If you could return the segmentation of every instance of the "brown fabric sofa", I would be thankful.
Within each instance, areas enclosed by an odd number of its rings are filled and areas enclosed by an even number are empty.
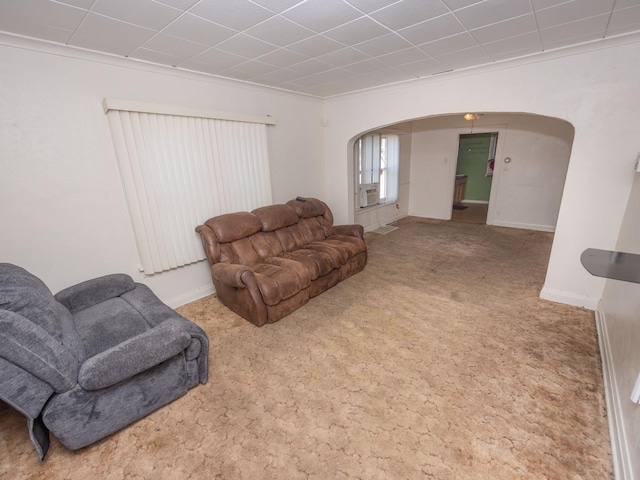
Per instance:
[[[241,212],[222,215],[210,219],[195,229],[202,238],[217,295],[226,306],[257,326],[275,322],[303,305],[311,298],[321,293],[364,268],[367,260],[367,251],[363,236],[363,227],[359,225],[346,225],[334,226],[332,213],[326,204],[318,199],[309,198],[304,201],[296,199],[280,204],[263,207],[250,212]]]

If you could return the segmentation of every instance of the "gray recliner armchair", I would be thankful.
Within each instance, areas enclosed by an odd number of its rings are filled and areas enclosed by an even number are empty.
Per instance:
[[[128,275],[119,274],[93,279],[65,289],[54,296],[42,281],[22,268],[11,264],[0,263],[0,398],[26,416],[30,435],[41,459],[45,458],[49,445],[49,431],[66,447],[75,450],[100,440],[178,398],[199,383],[206,383],[208,374],[208,337],[202,329],[178,314],[163,303],[144,285],[135,283]]]

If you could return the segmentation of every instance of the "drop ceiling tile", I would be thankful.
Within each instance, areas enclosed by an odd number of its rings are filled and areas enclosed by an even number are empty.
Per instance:
[[[537,31],[535,19],[533,13],[532,13],[476,29],[470,32],[477,41],[482,44],[497,41],[505,38],[509,38],[514,36]]]
[[[343,68],[355,74],[364,74],[386,69],[390,67],[389,66],[375,59],[369,59],[351,64],[344,67]]]
[[[609,18],[609,14],[605,14],[597,16],[540,30],[540,35],[545,49],[554,48],[580,43],[603,37]]]
[[[160,3],[177,8],[183,11],[187,10],[198,2],[200,0],[154,0]]]
[[[214,48],[212,48],[181,64],[182,67],[189,68],[194,68],[200,64],[205,64],[209,66],[210,70],[220,71],[234,66],[247,61],[247,59],[236,55],[218,50]]]
[[[483,44],[484,49],[488,55],[492,57],[514,51],[526,50],[531,51],[542,51],[542,47],[538,31],[520,35],[489,43]]]
[[[99,37],[76,31],[68,43],[69,45],[91,50],[113,54],[121,56],[127,56],[138,47],[130,43],[123,43],[116,40]]]
[[[350,47],[348,47],[325,55],[319,56],[318,59],[336,67],[340,67],[366,59],[370,57],[363,53]]]
[[[343,48],[346,46],[321,35],[317,35],[291,45],[286,48],[288,49],[301,54],[312,57],[320,56]]]
[[[209,64],[195,61],[191,59],[179,64],[178,68],[189,71],[199,73],[211,74],[216,75],[220,72],[220,68],[214,65]]]
[[[509,60],[526,56],[539,53],[543,50],[540,48],[533,46],[520,50],[515,50],[503,53],[491,54],[491,57],[495,62]]]
[[[603,14],[608,14],[611,12],[614,0],[576,0],[553,7],[536,11],[537,26],[541,29],[549,28],[578,20]]]
[[[472,48],[436,57],[437,60],[447,67],[455,69],[464,68],[486,64],[493,63],[492,59],[488,56],[480,46],[472,47]]]
[[[300,3],[303,0],[251,0],[255,3],[259,5],[276,13],[281,13],[286,10]]]
[[[384,55],[396,51],[403,50],[414,46],[396,34],[389,34],[387,35],[354,45],[354,48],[372,57]]]
[[[465,29],[453,13],[449,13],[421,23],[399,30],[397,33],[407,40],[415,45],[419,45],[445,37],[451,36],[465,31]]]
[[[347,0],[352,6],[366,14],[368,14],[393,4],[402,0]]]
[[[320,33],[336,27],[362,16],[360,12],[341,0],[309,0],[296,6],[281,15],[303,26]]]
[[[213,46],[235,35],[238,31],[227,28],[191,14],[185,13],[162,31],[169,34],[191,41],[209,46]]]
[[[377,86],[378,85],[390,84],[403,81],[412,80],[414,77],[408,74],[407,72],[399,70],[395,68],[391,68],[389,69],[377,72],[371,75]]]
[[[346,70],[339,68],[327,71],[321,73],[300,78],[288,83],[293,85],[305,87],[311,87],[341,80],[355,76],[354,74]]]
[[[266,54],[258,58],[258,60],[275,66],[283,68],[309,59],[309,57],[284,49],[279,49],[272,52]]]
[[[160,30],[181,14],[181,10],[158,3],[152,0],[137,0],[133,2],[129,0],[96,0],[91,9],[93,12],[136,25],[156,30]]]
[[[89,9],[94,2],[96,0],[58,0],[57,4],[58,3],[60,3],[85,9]]]
[[[0,30],[3,31],[25,36],[61,43],[67,43],[73,34],[73,30],[68,30],[53,26],[45,25],[28,21],[12,16],[0,14]]]
[[[469,30],[475,29],[527,14],[532,12],[531,5],[528,0],[487,0],[481,3],[474,4],[470,6],[456,11],[455,14],[465,27]]]
[[[275,16],[245,31],[244,33],[260,40],[283,47],[310,37],[315,35],[315,32],[300,26],[280,16]]]
[[[449,13],[449,10],[443,3],[434,1],[425,2],[425,0],[404,0],[371,14],[371,16],[388,27],[395,30],[400,29]]]
[[[573,0],[532,0],[532,4],[534,11],[540,10],[542,9],[551,7],[565,3],[571,2]]]
[[[636,5],[636,6],[614,11],[611,17],[607,30],[607,36],[620,34],[640,30],[640,5]]]
[[[614,5],[614,11],[617,10],[621,10],[627,8],[640,6],[638,0],[616,0],[615,4]]]
[[[113,41],[114,44],[129,45],[132,51],[153,36],[156,32],[153,30],[123,22],[112,18],[89,12],[81,24],[76,31],[76,35],[73,36],[70,43],[74,45],[81,46],[76,40],[77,34],[82,34],[103,40],[108,43]],[[110,49],[109,52],[113,53]]]
[[[277,49],[278,47],[256,39],[247,35],[241,33],[217,45],[216,48],[223,51],[248,58],[255,58],[273,51]]]
[[[266,74],[272,72],[278,68],[276,67],[256,61],[251,61],[249,62],[243,63],[232,67],[221,72],[221,75],[225,76],[230,75],[236,78],[248,79],[254,77]]]
[[[334,68],[333,66],[319,60],[315,59],[312,59],[290,66],[289,69],[305,75],[311,75],[319,73],[323,71],[329,70]]]
[[[463,33],[424,44],[418,47],[431,56],[439,56],[450,53],[471,48],[478,45],[474,38],[468,33]]]
[[[159,33],[144,44],[143,48],[186,59],[192,57],[201,53],[209,47],[198,43],[191,42],[171,35]]]
[[[346,45],[351,45],[363,42],[389,33],[389,30],[367,17],[362,17],[351,22],[325,32],[324,35],[337,41],[341,42]]]
[[[450,70],[451,69],[434,59],[428,59],[399,66],[397,68],[405,73],[412,78],[422,77]]]
[[[377,57],[375,58],[390,66],[397,66],[420,61],[429,60],[430,58],[425,52],[416,47],[412,47],[408,49]]]
[[[151,62],[164,65],[174,66],[178,65],[186,60],[186,58],[172,55],[151,50],[143,48],[139,48],[130,55],[129,54],[129,58],[134,58]]]
[[[446,4],[448,8],[455,11],[456,10],[475,4],[485,0],[443,0],[443,3]],[[563,0],[566,1],[568,0]]]
[[[303,75],[288,69],[278,69],[271,72],[253,78],[252,80],[259,83],[263,83],[267,85],[277,85],[291,81],[301,77]]]
[[[67,30],[75,30],[82,21],[86,14],[86,10],[45,0],[2,0],[0,3],[0,14],[17,17],[25,21],[60,28]]]
[[[191,8],[188,12],[200,17],[236,30],[243,30],[251,27],[273,16],[273,13],[247,0],[234,0],[231,2],[221,2],[217,0],[203,0]]]

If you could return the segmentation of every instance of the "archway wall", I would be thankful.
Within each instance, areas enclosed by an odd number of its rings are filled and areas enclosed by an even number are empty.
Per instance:
[[[555,231],[574,135],[574,128],[569,122],[553,118],[527,114],[487,113],[472,123],[464,120],[461,114],[429,118],[413,122],[411,156],[411,184],[409,214],[431,218],[450,219],[456,160],[460,134],[498,132],[498,141],[491,190],[489,224],[547,231]]]
[[[604,281],[589,275],[580,265],[579,255],[587,247],[614,249],[634,177],[633,168],[640,144],[640,132],[636,118],[640,105],[640,64],[630,60],[640,57],[640,38],[636,36],[601,43],[599,50],[575,48],[500,65],[444,75],[395,86],[372,90],[327,100],[325,106],[326,195],[338,222],[354,220],[353,162],[349,161],[348,154],[354,138],[362,132],[414,119],[465,112],[512,112],[532,114],[565,120],[574,126],[575,134],[556,229],[552,252],[542,297],[594,309],[601,295]]]

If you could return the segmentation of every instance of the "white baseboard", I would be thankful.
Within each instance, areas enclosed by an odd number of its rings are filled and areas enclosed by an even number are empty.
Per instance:
[[[591,310],[595,310],[597,308],[599,299],[577,295],[572,293],[559,291],[543,287],[540,293],[540,298],[551,301],[584,308]]]
[[[190,291],[168,300],[164,302],[170,307],[175,309],[186,304],[215,293],[215,290],[213,284],[208,286],[204,286],[194,290]]]
[[[498,220],[494,220],[492,225],[513,228],[533,230],[549,232],[555,232],[555,226],[524,223],[502,221]]]
[[[600,301],[596,310],[596,323],[601,357],[606,406],[611,441],[612,457],[614,469],[614,476],[616,480],[634,480],[633,468],[630,459],[629,443],[624,426],[619,391],[617,386],[611,347],[608,336],[604,309]]]

